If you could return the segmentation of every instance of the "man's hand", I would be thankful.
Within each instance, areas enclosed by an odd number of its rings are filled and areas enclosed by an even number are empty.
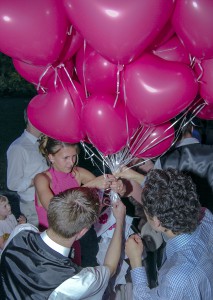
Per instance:
[[[123,167],[120,172],[115,173],[114,175],[117,177],[124,178],[128,180],[134,180],[140,184],[144,179],[145,178],[144,175],[141,174],[137,172],[132,169],[125,167]]]
[[[140,267],[142,266],[142,262],[143,244],[140,236],[136,234],[135,234],[131,236],[130,236],[126,242],[125,247],[125,252],[129,259],[132,268]]]
[[[122,197],[125,195],[126,191],[126,187],[122,180],[120,179],[116,179],[112,181],[110,187],[111,190],[118,194]]]

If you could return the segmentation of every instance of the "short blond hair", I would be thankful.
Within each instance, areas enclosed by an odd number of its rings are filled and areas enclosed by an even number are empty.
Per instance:
[[[83,187],[79,187],[77,188],[73,188],[54,196],[50,202],[48,209],[48,218],[49,228],[51,228],[59,235],[65,238],[69,238],[73,236],[80,231],[85,228],[89,228],[98,220],[100,208],[100,203],[98,194],[97,189],[93,188]]]

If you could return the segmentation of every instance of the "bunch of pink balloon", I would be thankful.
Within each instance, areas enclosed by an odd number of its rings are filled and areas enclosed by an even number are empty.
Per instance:
[[[199,113],[200,118],[213,119],[212,113],[213,95],[212,85],[213,33],[213,0],[207,0],[106,0],[38,0],[31,3],[27,0],[20,0],[18,7],[15,0],[0,0],[0,51],[12,57],[15,68],[20,75],[36,86],[39,94],[31,100],[28,109],[29,118],[33,125],[46,134],[59,140],[77,142],[87,139],[105,155],[111,155],[129,146],[135,148],[132,153],[146,157],[152,157],[160,155],[170,147],[174,137],[173,127],[169,125],[170,120],[189,108],[198,95],[205,100],[206,105]],[[145,127],[147,139],[137,146],[138,150],[133,146],[136,136],[143,140]],[[153,147],[154,135],[158,137],[157,144]]]

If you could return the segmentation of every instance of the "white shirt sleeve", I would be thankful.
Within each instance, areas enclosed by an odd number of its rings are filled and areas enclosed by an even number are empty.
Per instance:
[[[26,164],[26,158],[25,151],[22,147],[15,145],[17,146],[12,146],[8,149],[7,154],[7,160],[8,164],[7,171],[7,185],[9,189],[13,191],[22,192],[28,189],[31,184],[32,180],[32,178],[28,177],[24,177],[24,171]]]
[[[161,163],[160,158],[158,158],[155,163],[154,165],[154,169],[162,169],[162,167]]]
[[[77,300],[81,299],[94,300],[98,300],[102,299],[103,294],[107,287],[110,277],[110,272],[108,267],[102,266],[98,266],[96,267],[89,267],[85,268],[79,273],[70,278],[65,281],[52,292],[48,300]]]

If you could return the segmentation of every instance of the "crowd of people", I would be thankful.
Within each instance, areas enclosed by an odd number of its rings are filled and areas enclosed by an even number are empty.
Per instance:
[[[78,166],[79,144],[65,143],[44,135],[35,128],[26,116],[26,128],[23,134],[11,144],[7,152],[8,165],[7,182],[9,190],[17,192],[20,202],[21,214],[17,220],[11,210],[10,204],[6,196],[0,194],[0,238],[1,260],[0,269],[4,298],[9,300],[34,299],[119,299],[124,300],[128,299],[139,300],[151,299],[206,300],[213,299],[213,176],[213,147],[204,145],[193,136],[194,125],[191,121],[184,129],[180,141],[165,154],[152,163],[151,160],[137,169],[126,166],[115,174],[105,174],[98,176],[84,168]],[[102,265],[86,265],[75,258],[79,254],[91,255],[89,243],[79,243],[89,234],[94,234],[93,225],[98,221],[100,213],[104,211],[106,203],[102,199],[105,190],[110,190],[118,194],[117,200],[110,203],[115,220],[114,231]],[[129,264],[130,276],[126,285],[131,291],[119,297],[119,287],[113,292],[108,290],[110,279],[115,275],[118,268],[123,245],[126,210],[123,197],[129,197],[133,204],[141,207],[142,228],[137,227],[138,232],[129,236],[125,243],[126,260]],[[150,249],[147,237],[155,244],[151,251],[156,251],[161,246],[163,250],[163,254],[155,265],[157,277],[155,285],[150,284],[146,256]],[[75,254],[73,258],[71,249],[75,249]],[[97,238],[94,242],[98,244]]]

